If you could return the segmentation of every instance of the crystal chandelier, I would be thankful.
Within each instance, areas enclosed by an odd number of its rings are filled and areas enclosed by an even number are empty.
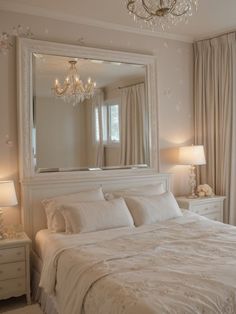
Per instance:
[[[135,21],[143,21],[147,25],[153,28],[157,27],[163,29],[163,30],[171,25],[175,25],[179,22],[183,21],[187,22],[189,16],[192,16],[193,11],[197,9],[198,4],[198,0],[125,0],[129,14],[133,16]]]
[[[70,66],[68,74],[63,84],[59,83],[58,79],[55,80],[54,86],[52,89],[57,97],[63,97],[66,102],[71,103],[75,106],[77,104],[82,102],[86,99],[89,99],[93,97],[95,91],[96,83],[91,80],[91,78],[87,78],[89,79],[85,85],[82,80],[81,81],[76,67],[76,65],[77,61],[73,60],[72,60],[70,61],[69,62]]]

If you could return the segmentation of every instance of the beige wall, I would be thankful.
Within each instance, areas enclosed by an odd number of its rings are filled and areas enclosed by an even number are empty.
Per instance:
[[[192,93],[193,77],[192,73],[193,67],[192,45],[191,44],[128,33],[124,33],[117,31],[112,31],[50,19],[27,15],[8,13],[0,10],[0,32],[5,31],[10,32],[12,27],[20,24],[25,27],[30,26],[37,39],[76,44],[79,38],[83,37],[86,45],[88,46],[141,53],[153,54],[157,56],[158,64],[158,74],[159,108],[160,120],[159,129],[160,133],[161,155],[166,148],[178,145],[192,142],[193,132],[193,118]],[[17,141],[17,116],[16,70],[16,61],[15,48],[13,48],[7,56],[0,55],[0,84],[1,88],[0,99],[0,178],[3,179],[9,178],[18,181]],[[161,171],[174,173],[174,185],[173,189],[176,194],[181,194],[186,192],[187,188],[186,168],[179,168],[171,166],[162,157],[161,166]],[[19,210],[16,208],[7,211],[5,216],[7,222],[19,222]]]

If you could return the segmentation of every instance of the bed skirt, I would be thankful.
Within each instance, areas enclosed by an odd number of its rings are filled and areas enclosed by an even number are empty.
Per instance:
[[[58,314],[57,305],[55,297],[51,296],[50,296],[43,291],[44,290],[39,287],[40,277],[40,270],[39,270],[34,267],[38,264],[36,260],[40,258],[34,253],[33,254],[33,267],[31,271],[31,284],[32,300],[35,302],[39,303],[40,307],[44,314]]]

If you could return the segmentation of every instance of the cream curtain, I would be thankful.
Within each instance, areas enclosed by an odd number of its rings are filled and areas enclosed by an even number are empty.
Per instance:
[[[145,94],[145,87],[144,82],[130,87],[122,88],[121,91],[121,156],[120,165],[129,165],[149,163],[146,159],[147,154],[148,142],[148,134],[146,133],[148,120],[148,113]]]
[[[104,154],[103,131],[102,114],[102,110],[104,103],[104,93],[102,89],[97,89],[94,96],[91,100],[87,100],[86,105],[87,120],[86,122],[87,128],[86,132],[87,136],[86,140],[87,142],[87,159],[89,167],[102,167],[104,163]]]
[[[195,122],[195,140],[196,144],[203,144],[205,148],[207,162],[206,166],[200,168],[199,179],[201,183],[207,183],[213,187],[217,195],[224,195],[227,197],[225,205],[224,220],[225,222],[236,225],[236,100],[235,96],[236,84],[235,76],[236,74],[236,32],[213,39],[194,43],[195,70],[194,79],[194,100]]]
[[[97,120],[93,125],[95,128],[97,125],[97,129],[93,133],[95,137],[96,137],[94,142],[96,150],[95,155],[95,161],[96,167],[103,167],[104,163],[104,151],[103,132],[102,111],[102,109],[104,105],[104,92],[100,89],[101,90],[97,90],[94,96],[92,101],[93,111],[93,118]]]

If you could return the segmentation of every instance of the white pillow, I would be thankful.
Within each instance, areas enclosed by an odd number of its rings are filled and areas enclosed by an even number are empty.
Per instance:
[[[132,215],[135,225],[138,226],[145,224],[152,224],[157,222],[166,220],[177,217],[182,216],[182,213],[172,193],[168,192],[161,195],[143,196],[130,196],[124,197],[127,205]]]
[[[129,195],[158,195],[162,194],[166,192],[162,183],[154,183],[156,184],[152,184],[141,186],[130,188],[124,189],[126,190],[121,190],[115,191],[111,193],[107,193],[105,194],[105,198],[108,200],[113,199],[117,197],[123,197]]]
[[[60,196],[45,200],[42,201],[43,206],[44,206],[47,218],[47,221],[48,229],[53,232],[64,232],[66,228],[65,224],[65,220],[63,216],[59,210],[62,204],[65,206],[68,203],[80,202],[105,200],[104,197],[101,187],[97,189],[93,189],[93,190],[77,192],[77,193]]]
[[[82,233],[102,230],[127,226],[134,227],[134,223],[131,215],[125,203],[124,199],[121,198],[108,201],[84,202],[76,203],[69,205],[63,206],[61,209],[63,215],[66,221],[66,225],[70,225],[72,229],[72,233]]]

